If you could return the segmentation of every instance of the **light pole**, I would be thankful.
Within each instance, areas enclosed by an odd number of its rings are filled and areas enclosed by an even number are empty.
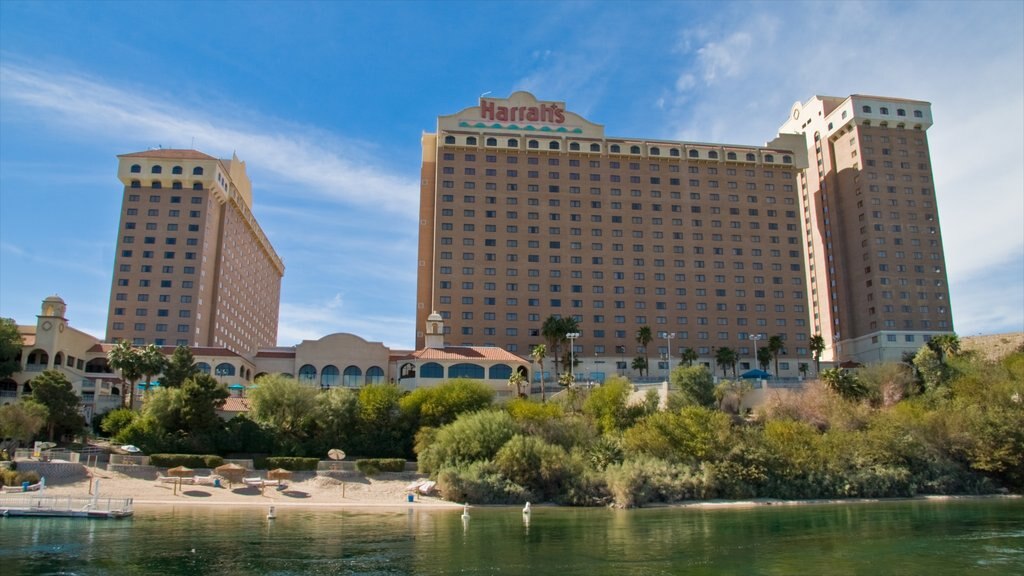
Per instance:
[[[574,382],[574,340],[579,337],[580,337],[580,333],[576,332],[571,333],[567,333],[566,337],[570,342],[570,381]]]
[[[748,338],[754,342],[754,360],[755,360],[754,364],[755,368],[759,366],[758,361],[759,363],[758,354],[758,347],[757,342],[762,338],[762,334],[751,334]]]
[[[670,377],[671,371],[672,351],[671,342],[677,334],[665,332],[661,334],[667,340],[667,371],[666,380]]]

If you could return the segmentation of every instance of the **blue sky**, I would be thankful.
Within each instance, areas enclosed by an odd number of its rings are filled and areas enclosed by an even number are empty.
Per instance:
[[[416,220],[421,132],[435,130],[437,116],[475,105],[482,92],[501,97],[523,88],[546,100],[560,100],[613,135],[759,145],[774,137],[793,103],[816,94],[843,96],[860,93],[931,101],[935,122],[929,133],[956,330],[962,335],[1024,330],[1024,2],[920,3],[432,2],[28,2],[0,1],[0,315],[33,324],[43,297],[57,293],[68,302],[71,325],[104,336],[120,199],[116,155],[158,147],[192,147],[220,158],[236,154],[246,162],[254,187],[254,213],[288,267],[282,285],[279,345],[289,345],[335,332],[348,332],[395,347],[412,348],[415,326]]]

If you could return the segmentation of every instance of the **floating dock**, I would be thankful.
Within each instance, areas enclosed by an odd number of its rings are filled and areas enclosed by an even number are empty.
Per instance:
[[[104,519],[118,519],[132,516],[134,512],[132,508],[133,499],[31,495],[21,495],[5,494],[0,497],[0,517],[70,517]]]

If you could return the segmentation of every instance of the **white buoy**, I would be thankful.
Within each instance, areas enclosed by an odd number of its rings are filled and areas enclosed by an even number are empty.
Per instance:
[[[531,513],[531,506],[530,502],[527,502],[524,507],[522,513],[523,511],[524,516],[529,516]]]
[[[271,506],[267,515],[267,520],[272,520],[276,518],[275,510],[275,506]]]
[[[462,516],[461,516],[463,520],[468,520],[470,519],[470,515],[468,510],[469,508],[468,503],[464,505],[464,508]]]

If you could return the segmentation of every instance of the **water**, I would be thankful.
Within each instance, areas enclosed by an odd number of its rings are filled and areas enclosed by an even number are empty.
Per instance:
[[[6,576],[29,574],[297,575],[302,574],[414,575],[466,574],[555,575],[763,574],[768,575],[809,574],[1024,574],[1024,500],[989,499],[956,501],[760,507],[749,509],[647,509],[631,511],[534,507],[528,526],[517,508],[471,508],[469,523],[463,523],[461,510],[403,509],[341,512],[277,507],[277,520],[267,521],[265,509],[140,508],[130,520],[0,518],[0,572]]]

